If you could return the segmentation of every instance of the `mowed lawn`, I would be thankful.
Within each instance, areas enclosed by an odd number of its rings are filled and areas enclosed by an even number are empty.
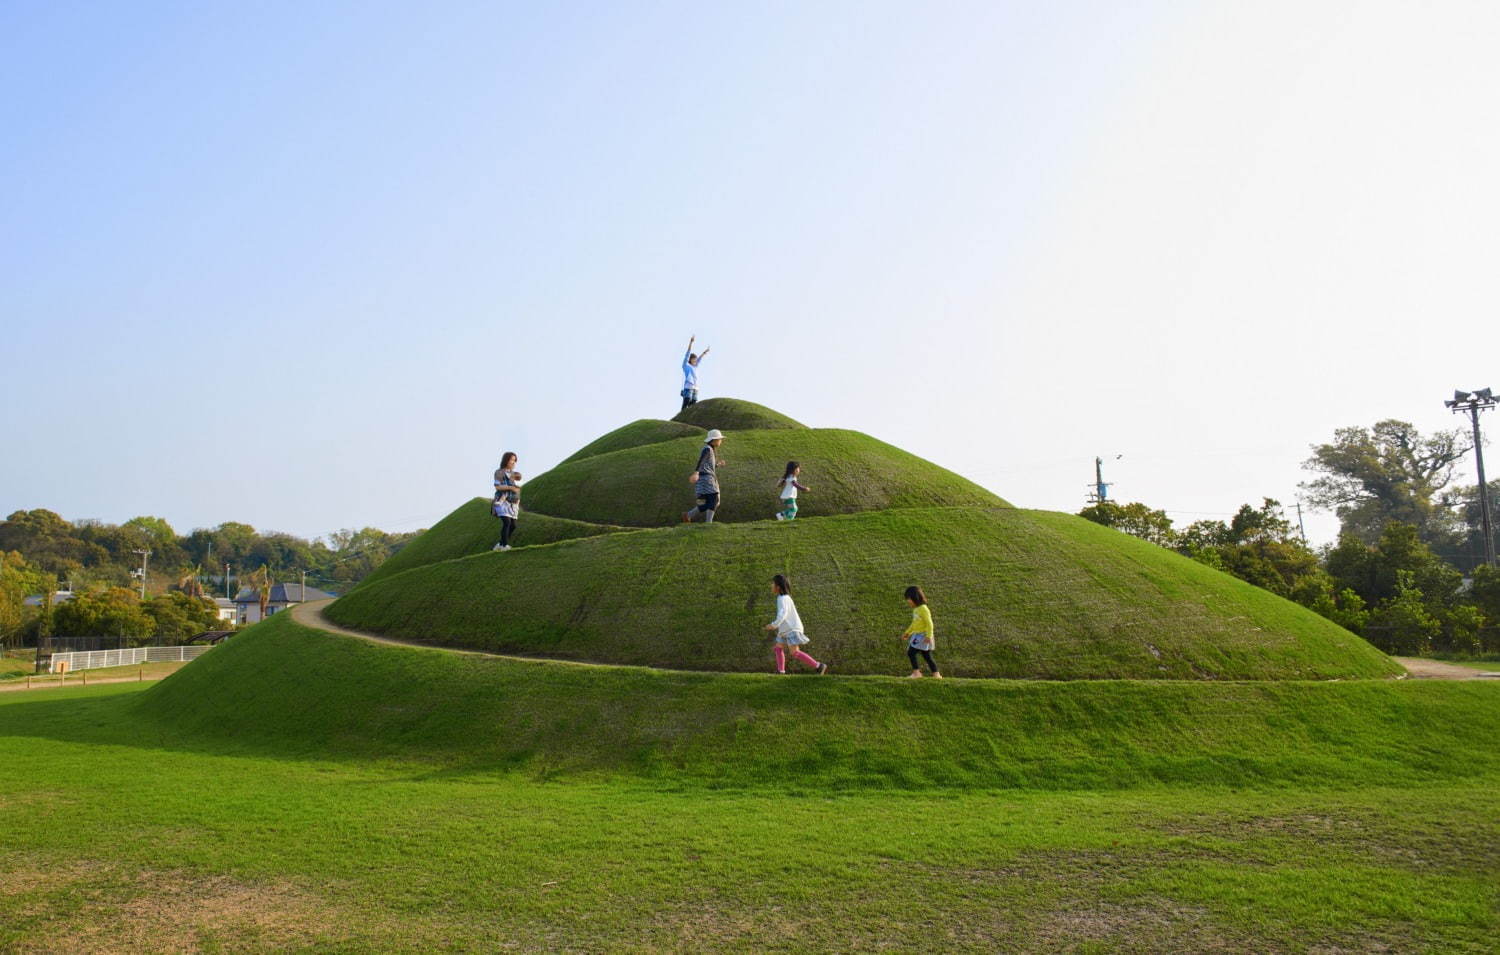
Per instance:
[[[668,675],[470,658],[319,636],[285,622],[242,635],[164,682],[11,693],[0,698],[0,920],[0,950],[322,949],[365,950],[893,950],[1490,951],[1500,923],[1500,800],[1493,740],[1500,688],[1491,685],[1281,684],[1262,699],[1239,686],[1160,685],[1173,704],[1152,715],[1142,684],[1051,684],[1064,701],[1037,708],[1045,684],[1009,691],[1004,684],[698,674]],[[1016,728],[1062,749],[1057,722],[1102,712],[1085,700],[1110,701],[1133,728],[1082,740],[1055,770],[1033,751],[1011,789],[976,785],[991,761],[972,729],[926,743],[942,773],[897,775],[886,760],[922,761],[921,747],[842,731],[819,720],[897,697],[918,712],[946,692],[995,726],[997,746]],[[739,716],[734,726],[681,725],[679,742],[620,718],[621,699],[665,713],[669,697],[686,697],[704,725],[718,718],[701,698],[713,691]],[[1212,692],[1226,693],[1239,722],[1286,728],[1286,752],[1249,743],[1264,730],[1202,725]],[[307,667],[281,674],[257,664],[299,638]],[[1294,726],[1288,700],[1305,687],[1310,715]],[[620,691],[609,705],[580,706],[576,697]],[[607,730],[614,754],[565,734],[601,738]],[[727,765],[718,773],[706,756],[715,746]],[[878,778],[836,766],[881,766]],[[954,701],[930,705],[956,722]],[[1147,718],[1159,720],[1161,740],[1148,739]],[[1179,707],[1195,706],[1193,720],[1176,722]],[[1225,744],[1254,751],[1237,763]],[[756,784],[758,759],[774,769]],[[243,668],[235,693],[223,682]],[[1170,767],[1152,749],[1179,755]],[[756,732],[761,716],[779,732]]]

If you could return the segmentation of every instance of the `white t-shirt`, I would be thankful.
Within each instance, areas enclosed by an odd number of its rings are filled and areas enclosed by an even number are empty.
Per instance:
[[[777,618],[772,622],[777,626],[777,636],[785,636],[794,632],[803,633],[803,625],[795,605],[790,595],[781,594],[776,597]]]
[[[796,478],[793,476],[785,479],[780,494],[780,499],[796,499],[798,496],[798,489],[796,485]]]

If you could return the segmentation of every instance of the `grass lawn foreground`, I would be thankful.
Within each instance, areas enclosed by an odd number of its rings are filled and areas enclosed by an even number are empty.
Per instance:
[[[1500,922],[1500,687],[1491,684],[1394,681],[1203,683],[842,680],[560,665],[378,646],[301,627],[283,615],[245,633],[161,682],[0,694],[0,804],[10,811],[0,842],[0,949],[20,951],[197,950],[895,950],[1490,951]]]

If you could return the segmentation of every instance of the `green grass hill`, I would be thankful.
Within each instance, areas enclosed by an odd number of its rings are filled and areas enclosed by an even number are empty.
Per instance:
[[[678,416],[724,430],[720,523],[681,525],[679,515],[694,499],[687,479],[701,445],[701,432],[676,436],[683,422],[637,421],[593,442],[551,471],[527,480],[516,550],[491,553],[499,529],[483,498],[468,502],[404,549],[329,610],[331,618],[352,628],[436,644],[576,660],[712,671],[769,670],[769,641],[759,626],[772,618],[771,574],[788,574],[815,654],[843,674],[900,674],[907,664],[898,636],[910,616],[900,595],[908,584],[921,584],[932,602],[938,633],[937,656],[950,676],[1037,679],[1329,679],[1391,677],[1401,669],[1366,642],[1306,609],[1154,545],[1068,515],[1015,509],[983,488],[945,469],[855,431],[807,428],[765,407],[712,398]],[[776,481],[789,458],[803,462],[806,491],[798,521],[774,522]]]
[[[803,424],[768,407],[744,400],[728,398],[710,398],[697,403],[681,411],[671,420],[704,430],[717,429],[724,431],[790,429],[805,428]]]
[[[858,432],[822,429],[727,430],[719,473],[723,496],[717,519],[728,523],[769,519],[778,508],[777,483],[790,459],[802,463],[804,483],[813,490],[801,496],[801,519],[891,508],[956,505],[993,506],[1005,503],[991,492],[947,470]],[[702,446],[701,433],[691,437],[660,441],[574,460],[526,482],[523,505],[531,511],[594,523],[657,527],[679,522],[681,513],[694,504],[690,477]]]
[[[487,498],[475,498],[463,504],[427,531],[419,535],[365,578],[361,586],[416,567],[489,551],[498,540],[499,526],[491,511],[491,501]],[[562,540],[610,533],[626,529],[528,513],[518,527],[512,545],[517,548],[551,543]]]
[[[705,430],[694,425],[656,419],[640,419],[598,438],[563,460],[563,464],[606,453],[679,438],[702,438]]]
[[[304,628],[282,613],[230,640],[145,694],[136,710],[155,737],[224,754],[270,752],[283,759],[417,760],[462,771],[520,770],[548,778],[621,774],[654,780],[737,788],[796,787],[799,791],[865,788],[1098,789],[1171,786],[1328,788],[1430,784],[1439,779],[1482,778],[1500,771],[1492,730],[1500,716],[1500,687],[1478,683],[1394,681],[1240,683],[1097,681],[1063,683],[969,680],[927,682],[871,677],[841,679],[704,673],[542,663],[379,645]]]
[[[348,627],[446,645],[585,660],[702,670],[768,671],[770,642],[759,626],[772,618],[771,574],[788,574],[815,654],[843,673],[900,674],[907,663],[898,636],[910,617],[900,593],[911,582],[921,583],[934,607],[940,660],[949,674],[982,677],[1236,679],[1381,677],[1400,669],[1362,639],[1293,603],[1156,546],[1069,515],[1004,508],[896,509],[784,524],[688,525],[602,536],[437,563],[368,583],[330,607],[330,617]]]

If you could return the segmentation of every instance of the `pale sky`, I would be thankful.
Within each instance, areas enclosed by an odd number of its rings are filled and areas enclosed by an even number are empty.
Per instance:
[[[8,4],[0,7],[0,297],[5,373],[0,509],[47,507],[73,519],[162,515],[181,532],[233,519],[311,537],[351,525],[415,530],[486,490],[500,451],[514,448],[530,477],[620,423],[676,413],[680,355],[690,333],[714,348],[702,369],[703,396],[747,397],[817,426],[860,429],[969,476],[1020,506],[1078,511],[1100,454],[1117,497],[1166,509],[1180,525],[1271,496],[1292,502],[1308,450],[1341,427],[1400,417],[1427,431],[1464,425],[1441,405],[1454,388],[1500,387],[1494,335],[1500,267],[1500,5],[1489,2],[991,3],[539,4]],[[1335,535],[1332,515],[1308,515],[1314,542]]]

